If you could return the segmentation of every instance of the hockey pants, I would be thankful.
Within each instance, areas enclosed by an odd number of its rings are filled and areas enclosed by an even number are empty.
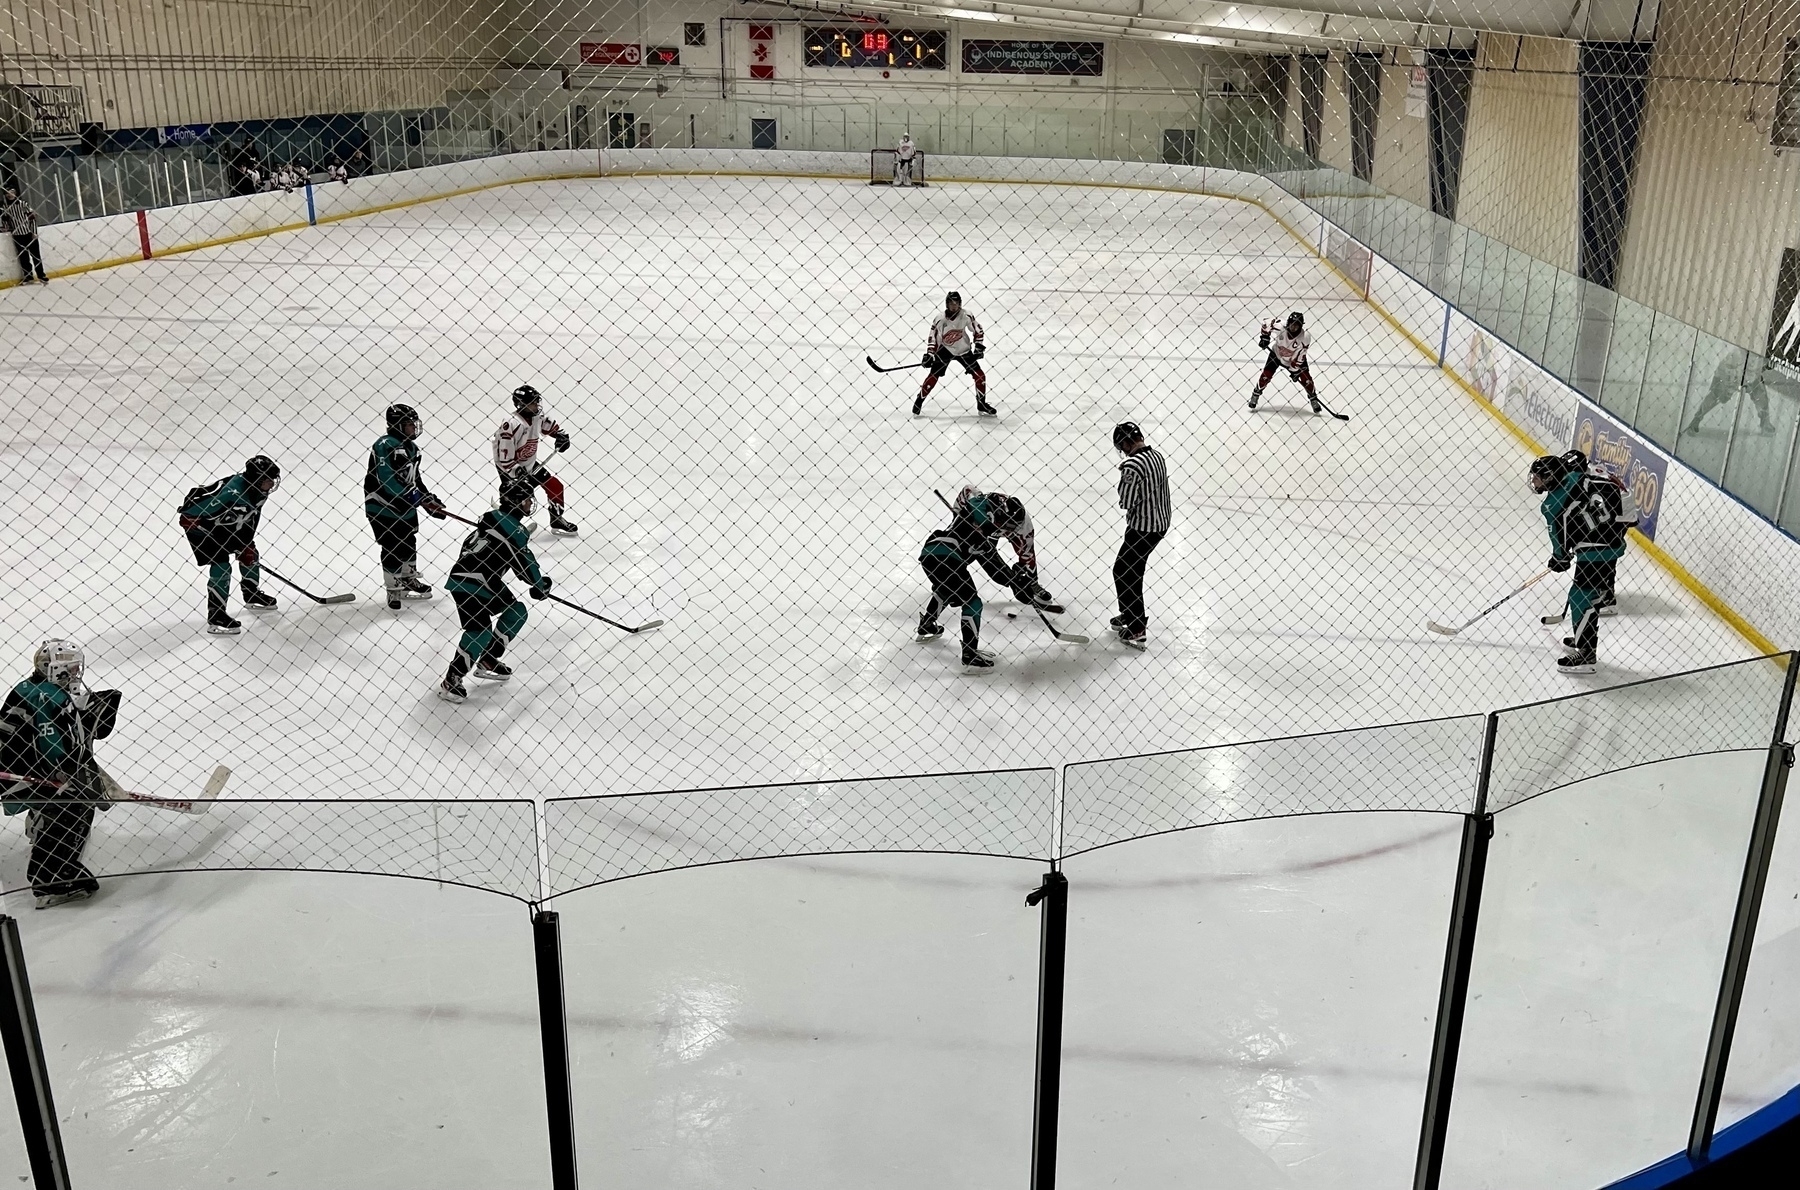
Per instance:
[[[1301,385],[1308,395],[1310,400],[1316,400],[1317,396],[1309,365],[1302,363],[1299,367],[1289,370],[1290,379]],[[1256,387],[1259,392],[1265,388],[1276,371],[1284,366],[1277,355],[1271,350],[1267,356],[1264,368],[1257,383]]]
[[[228,559],[210,564],[208,581],[209,611],[215,610],[224,613],[228,597],[233,563]],[[246,595],[258,593],[260,589],[260,566],[256,563],[243,563],[239,561],[240,591]]]
[[[959,606],[961,610],[961,642],[965,654],[974,651],[978,644],[980,623],[983,606],[968,570],[968,563],[960,557],[944,554],[927,554],[919,558],[933,593],[921,618],[922,623],[935,623],[945,606]]]
[[[374,513],[367,514],[380,554],[385,586],[390,590],[398,588],[402,577],[417,576],[417,536],[419,523],[417,510],[411,510],[404,516],[392,517]]]
[[[1576,560],[1573,570],[1569,601],[1570,614],[1574,629],[1575,648],[1582,654],[1592,654],[1597,647],[1599,623],[1599,609],[1612,601],[1616,577],[1617,559],[1594,561]]]
[[[509,641],[513,640],[529,618],[527,607],[508,592],[469,593],[457,589],[452,594],[463,631],[456,655],[451,664],[450,673],[459,679],[468,673],[482,657],[501,658]]]
[[[928,372],[919,394],[920,398],[928,395],[947,371],[952,361],[959,363],[973,379],[979,402],[985,400],[985,374],[972,352],[958,356],[940,348],[936,354],[936,361]]]
[[[86,801],[59,801],[37,804],[32,811],[35,816],[35,830],[26,874],[36,896],[52,896],[76,892],[95,892],[99,883],[80,860],[91,830],[95,805]]]

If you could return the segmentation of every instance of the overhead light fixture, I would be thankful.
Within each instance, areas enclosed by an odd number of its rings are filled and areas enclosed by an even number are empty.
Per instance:
[[[1202,45],[1229,48],[1236,44],[1232,40],[1198,34],[1154,32],[1149,35],[1157,39],[1186,44]]]
[[[953,19],[974,20],[994,22],[1012,22],[1016,20],[1013,16],[984,11],[956,9],[944,9],[942,14]]]

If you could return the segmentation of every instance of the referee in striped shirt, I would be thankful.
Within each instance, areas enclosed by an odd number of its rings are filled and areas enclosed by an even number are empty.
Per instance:
[[[1162,454],[1145,443],[1142,431],[1134,422],[1123,422],[1114,427],[1112,437],[1115,448],[1126,456],[1120,465],[1119,504],[1127,513],[1127,529],[1113,571],[1120,614],[1110,621],[1124,643],[1141,651],[1146,645],[1148,621],[1142,587],[1149,557],[1169,529],[1172,512],[1166,467]]]

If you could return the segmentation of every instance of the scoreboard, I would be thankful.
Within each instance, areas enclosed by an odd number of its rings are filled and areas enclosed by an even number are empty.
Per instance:
[[[805,65],[811,67],[884,68],[946,70],[948,34],[943,30],[892,29],[878,26],[840,27],[809,27],[805,29]]]

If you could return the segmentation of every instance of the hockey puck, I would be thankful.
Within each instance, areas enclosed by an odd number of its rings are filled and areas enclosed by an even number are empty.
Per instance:
[[[1019,614],[1015,611],[1008,611],[1006,614],[1007,618],[1012,619],[1016,619]]]

